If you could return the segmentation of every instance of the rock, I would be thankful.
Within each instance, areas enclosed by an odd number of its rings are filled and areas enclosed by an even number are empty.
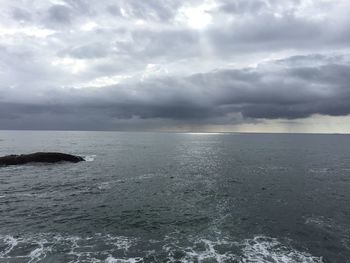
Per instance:
[[[75,163],[83,161],[85,161],[82,157],[68,154],[53,152],[37,152],[37,153],[18,155],[10,155],[2,157],[0,157],[0,166],[19,165],[30,163],[48,163],[67,162],[71,162]]]

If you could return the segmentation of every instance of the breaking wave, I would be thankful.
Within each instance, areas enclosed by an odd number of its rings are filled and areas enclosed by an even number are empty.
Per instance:
[[[105,262],[107,263],[166,262],[237,262],[246,263],[251,262],[268,263],[272,262],[283,263],[295,263],[299,262],[308,263],[323,263],[322,258],[315,257],[308,253],[299,251],[281,243],[277,239],[264,236],[257,236],[251,239],[246,239],[242,241],[218,240],[212,240],[201,238],[192,238],[190,237],[186,240],[179,239],[174,236],[170,236],[166,237],[162,240],[155,240],[141,241],[141,239],[128,237],[97,234],[85,237],[77,236],[68,236],[50,233],[27,236],[18,236],[4,235],[0,236],[0,260],[20,260],[20,262],[25,262],[32,263],[44,260],[49,262],[53,261],[62,262]]]

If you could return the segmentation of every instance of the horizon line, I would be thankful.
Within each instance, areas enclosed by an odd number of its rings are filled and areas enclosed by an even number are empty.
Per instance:
[[[68,129],[55,130],[53,129],[0,129],[0,132],[4,131],[27,132],[105,132],[134,133],[161,133],[194,134],[251,134],[278,134],[301,135],[350,135],[350,133],[324,132],[258,132],[250,131],[252,132],[240,131],[184,131],[175,131],[153,130],[90,130]]]

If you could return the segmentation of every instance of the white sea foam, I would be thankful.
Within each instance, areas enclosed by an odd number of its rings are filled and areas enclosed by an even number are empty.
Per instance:
[[[205,239],[200,239],[202,240],[197,241],[197,245],[203,244],[204,249],[197,250],[192,247],[188,247],[184,249],[185,257],[181,259],[181,262],[187,263],[196,261],[201,262],[231,262],[239,259],[238,255],[237,255],[232,252],[225,252],[223,253],[218,251],[217,247],[223,245],[233,245],[228,242],[223,240],[219,241],[213,241]],[[174,258],[170,258],[174,261],[171,262],[175,262],[177,260]]]
[[[8,235],[4,236],[0,236],[0,238],[5,244],[6,245],[3,251],[0,252],[0,258],[1,258],[5,256],[18,244],[17,240],[13,237]]]
[[[111,256],[109,256],[105,261],[105,263],[136,263],[143,262],[143,259],[138,257],[136,258],[120,259],[122,258],[115,258]]]
[[[34,240],[23,238],[15,238],[12,236],[6,235],[8,236],[1,236],[0,234],[0,240],[5,244],[5,248],[4,250],[0,252],[0,260],[4,259],[8,260],[14,258],[19,259],[24,262],[33,263],[38,262],[44,258],[45,258],[47,252],[50,251],[50,248],[46,248],[44,247],[47,242],[45,239],[39,240]],[[27,255],[10,256],[11,252],[18,246],[22,245],[23,243],[27,243],[38,246],[38,247],[35,248]]]
[[[87,155],[83,157],[85,161],[90,162],[94,161],[96,156],[97,155]]]
[[[105,261],[107,262],[140,262],[138,258],[131,258],[126,257],[116,258],[112,261],[113,257],[110,255],[112,251],[118,250],[127,251],[131,246],[135,239],[119,236],[97,234],[89,237],[69,236],[65,236],[57,234],[51,234],[47,233],[20,237],[15,237],[8,235],[4,236],[0,235],[0,243],[3,251],[0,250],[0,262],[8,260],[12,262],[13,259],[19,262],[35,263],[43,260],[50,254],[60,253],[56,248],[63,247],[68,251],[65,253],[75,259],[74,262],[106,262],[98,258],[102,255],[111,261]],[[18,250],[24,245],[34,246],[32,250],[27,255],[12,253],[15,249]],[[106,248],[101,250],[95,250],[94,248],[98,242]]]
[[[51,250],[51,248],[45,249],[44,246],[47,242],[46,240],[42,240],[38,242],[38,244],[40,247],[35,249],[32,251],[31,251],[29,255],[30,259],[28,263],[36,262],[46,257],[46,253]]]
[[[0,236],[0,242],[4,250],[0,252],[0,260],[16,260],[20,262],[34,263],[43,261],[47,257],[56,253],[62,253],[58,249],[64,247],[66,251],[65,254],[74,260],[70,262],[142,263],[147,258],[160,258],[160,262],[181,262],[185,263],[194,262],[213,262],[270,263],[323,263],[322,258],[315,257],[308,253],[295,250],[274,238],[259,236],[239,242],[228,239],[211,240],[204,238],[188,237],[188,240],[180,240],[174,235],[158,241],[152,240],[146,243],[159,245],[158,249],[138,251],[139,239],[117,236],[98,234],[86,237],[72,236],[66,236],[48,233],[16,238],[8,235],[4,236]],[[26,255],[20,254],[16,257],[16,252],[22,245],[33,245],[32,250]],[[131,254],[128,250],[132,250]]]
[[[163,249],[167,254],[169,260],[166,262],[181,262],[185,263],[194,262],[215,262],[222,263],[229,262],[252,263],[322,263],[323,261],[321,257],[315,257],[308,253],[307,252],[299,251],[285,244],[281,243],[278,239],[264,236],[257,236],[251,239],[246,239],[242,241],[235,241],[228,238],[220,238],[215,240],[211,240],[204,238],[189,237],[190,245],[188,246],[181,246],[175,235],[166,237],[167,244],[163,245]],[[179,259],[179,253],[184,255]]]
[[[268,263],[272,262],[281,263],[295,263],[299,262],[306,263],[321,263],[323,262],[322,258],[312,256],[311,254],[305,252],[301,252],[282,244],[276,239],[263,236],[257,236],[252,239],[248,239],[243,242],[243,254],[241,262],[248,263],[254,263],[252,262],[261,263]]]

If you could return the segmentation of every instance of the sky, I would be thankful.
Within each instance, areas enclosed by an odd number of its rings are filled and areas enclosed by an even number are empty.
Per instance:
[[[185,0],[98,0],[0,0],[0,129],[88,130],[159,131],[227,132],[287,132],[350,133],[350,0]]]

